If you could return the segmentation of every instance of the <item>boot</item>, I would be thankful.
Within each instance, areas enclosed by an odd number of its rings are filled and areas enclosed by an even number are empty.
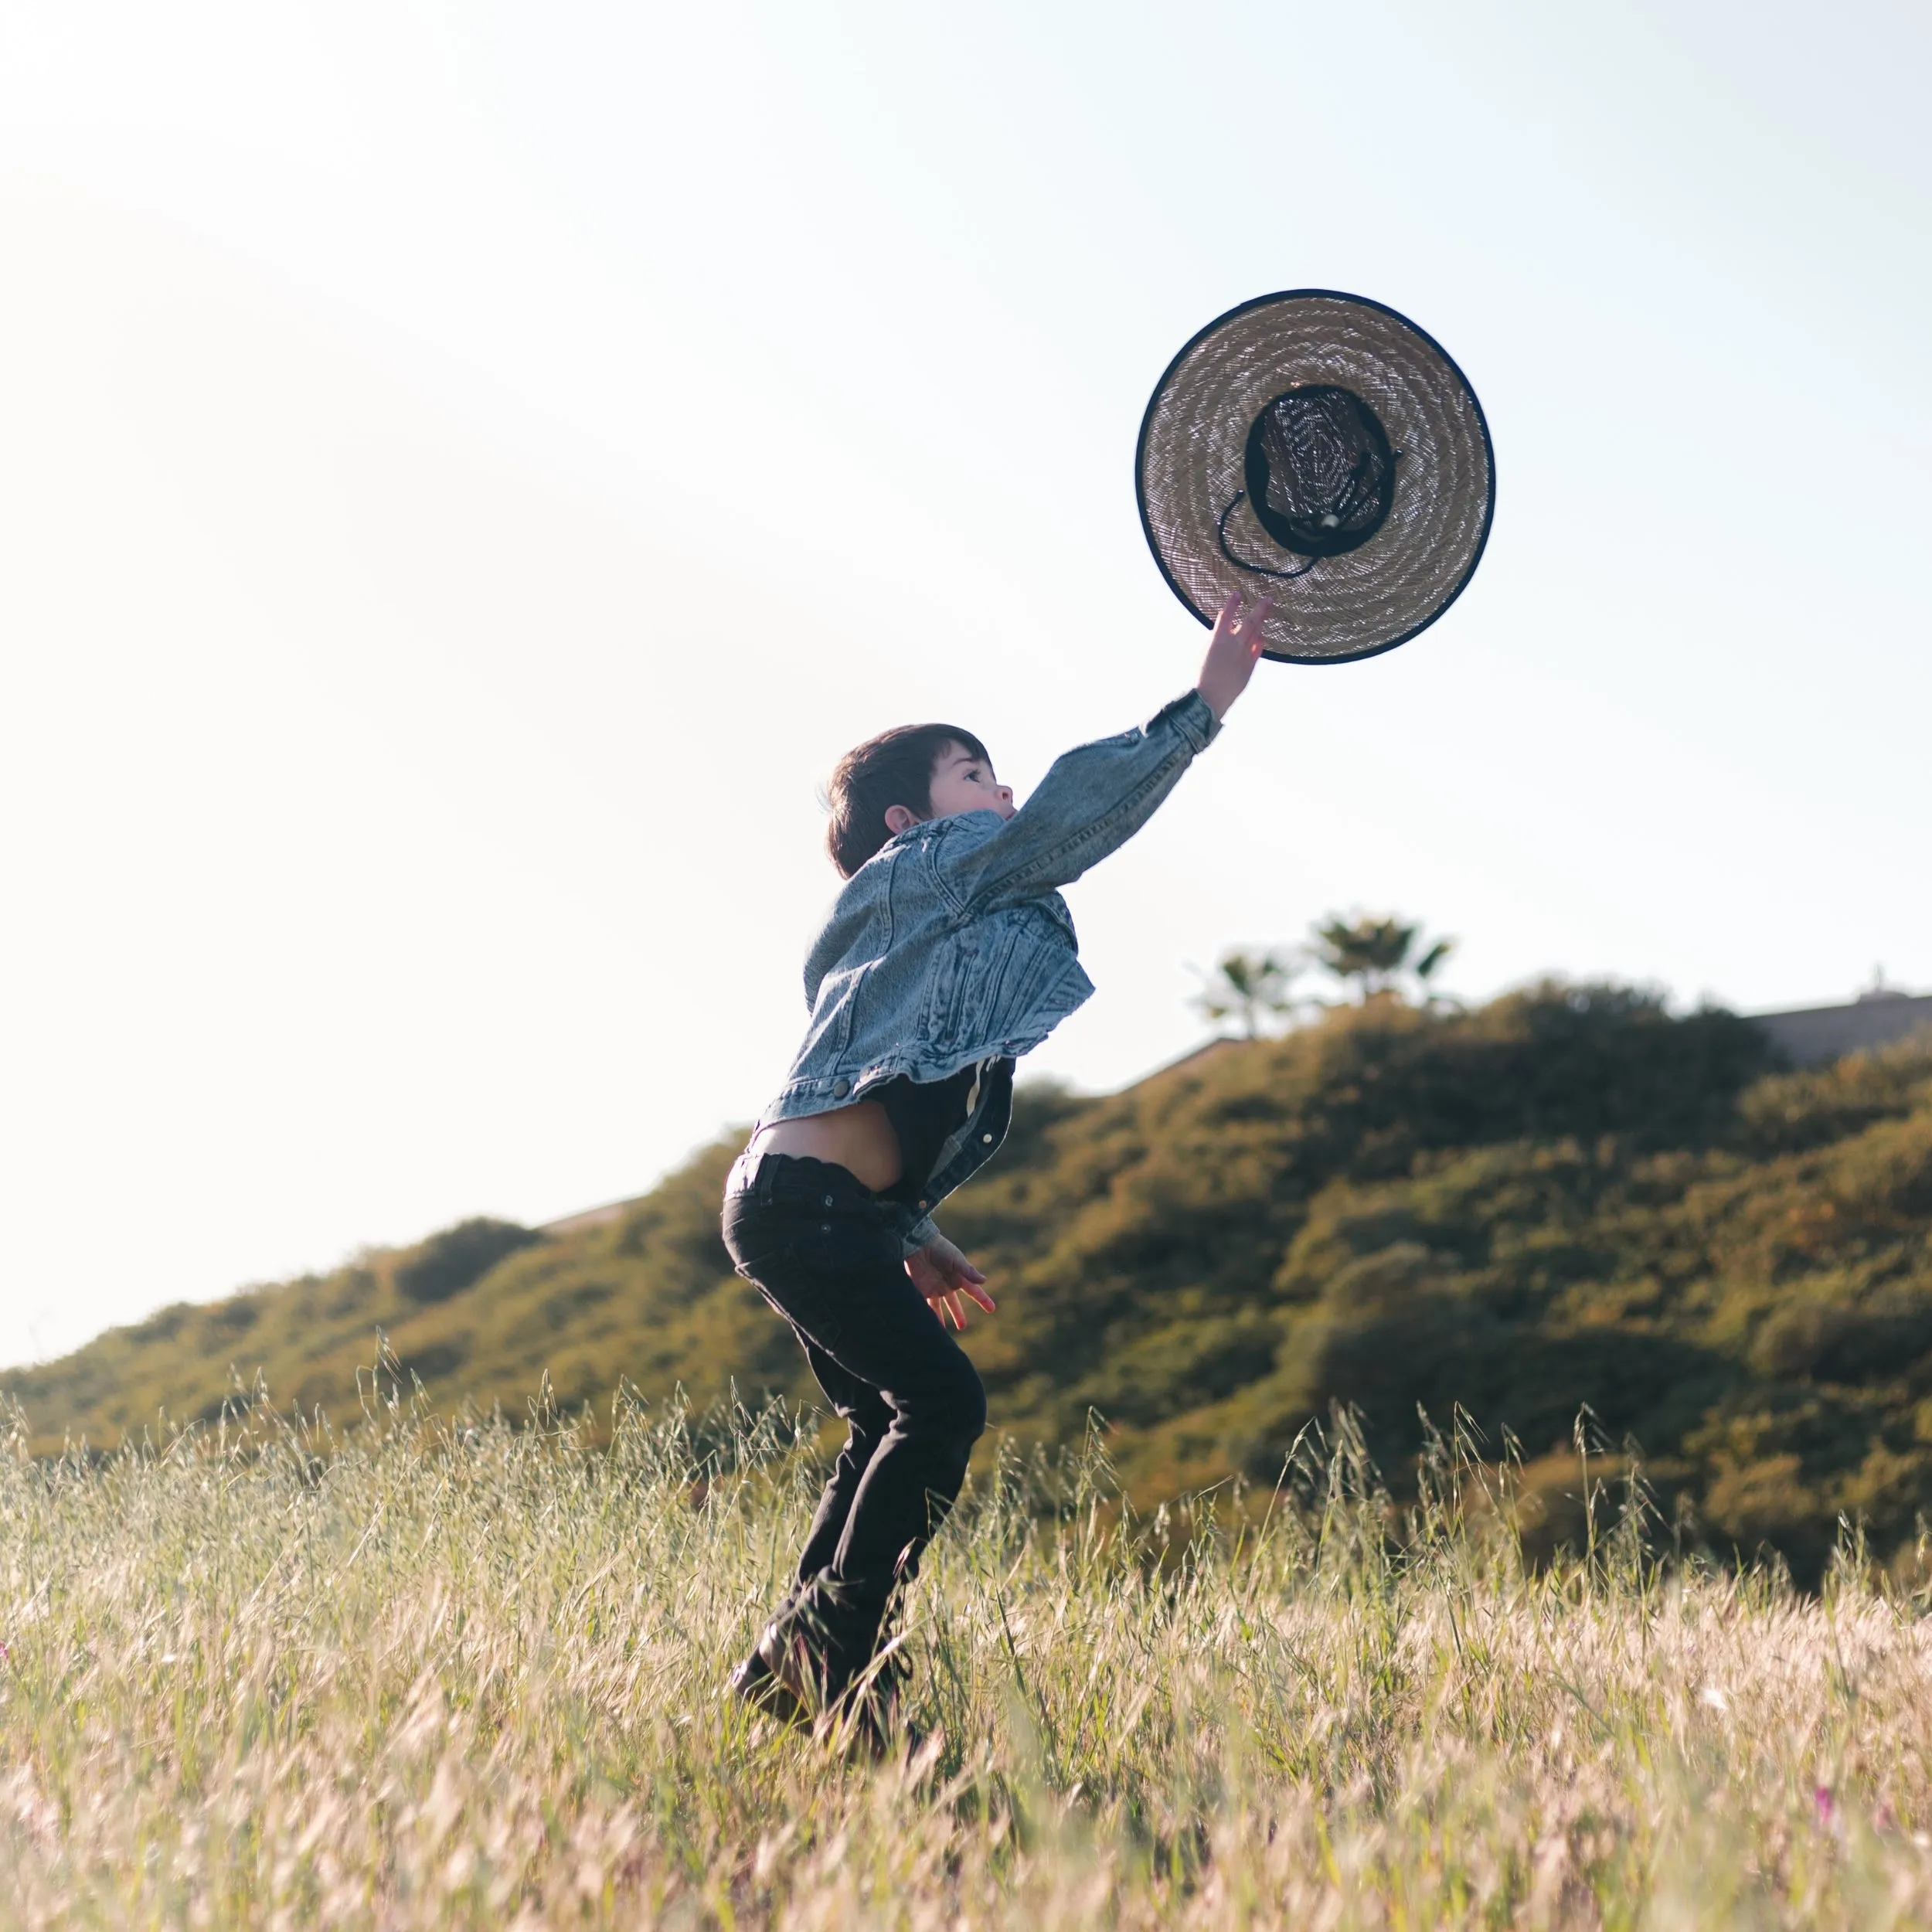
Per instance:
[[[788,1593],[765,1627],[752,1651],[731,1672],[726,1684],[730,1693],[782,1723],[808,1726],[823,1703],[826,1672],[821,1644],[815,1641],[815,1619],[801,1614],[797,1596]]]
[[[727,1679],[728,1692],[767,1716],[787,1725],[804,1725],[811,1722],[811,1711],[802,1674],[793,1668],[781,1646],[767,1644],[775,1627],[770,1627],[750,1654],[735,1667]]]
[[[911,1757],[923,1742],[923,1734],[900,1715],[901,1694],[910,1672],[902,1649],[895,1648],[855,1676],[835,1710],[835,1736],[848,1747],[881,1762],[895,1755]]]

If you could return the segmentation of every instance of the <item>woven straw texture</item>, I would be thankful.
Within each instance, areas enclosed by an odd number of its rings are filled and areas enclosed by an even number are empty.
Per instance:
[[[1480,404],[1460,369],[1428,335],[1393,311],[1364,298],[1327,291],[1298,291],[1262,298],[1229,312],[1202,330],[1171,363],[1147,406],[1137,458],[1137,488],[1147,538],[1172,588],[1200,621],[1209,624],[1230,590],[1274,596],[1265,655],[1287,662],[1335,662],[1372,655],[1407,640],[1440,616],[1470,579],[1487,539],[1494,502],[1494,457]],[[1375,411],[1399,456],[1393,506],[1381,527],[1360,549],[1319,561],[1288,582],[1240,570],[1223,554],[1216,522],[1243,487],[1243,457],[1250,427],[1261,410],[1285,390],[1315,383],[1349,389]],[[1308,561],[1278,548],[1242,500],[1227,521],[1228,547],[1245,561],[1294,570]]]

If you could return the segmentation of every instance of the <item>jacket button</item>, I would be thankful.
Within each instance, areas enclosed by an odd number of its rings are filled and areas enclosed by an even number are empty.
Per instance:
[[[982,1142],[985,1145],[992,1145],[995,1137],[990,1131],[982,1134]]]
[[[846,1097],[851,1090],[851,1082],[842,1076],[834,1081],[832,1090],[834,1098],[842,1099]]]
[[[920,1199],[917,1204],[919,1209],[923,1212],[928,1209],[930,1204],[926,1199]]]

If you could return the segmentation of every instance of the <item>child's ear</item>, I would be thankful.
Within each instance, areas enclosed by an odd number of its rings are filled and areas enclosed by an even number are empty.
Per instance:
[[[884,821],[889,833],[895,836],[920,821],[920,818],[906,807],[896,804],[887,808],[884,815]]]

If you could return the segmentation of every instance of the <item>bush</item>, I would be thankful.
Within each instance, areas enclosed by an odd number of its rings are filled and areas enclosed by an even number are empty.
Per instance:
[[[412,1255],[396,1265],[394,1278],[398,1292],[411,1301],[423,1304],[444,1301],[469,1287],[506,1256],[543,1240],[536,1231],[515,1223],[486,1217],[472,1217],[429,1237]]]

